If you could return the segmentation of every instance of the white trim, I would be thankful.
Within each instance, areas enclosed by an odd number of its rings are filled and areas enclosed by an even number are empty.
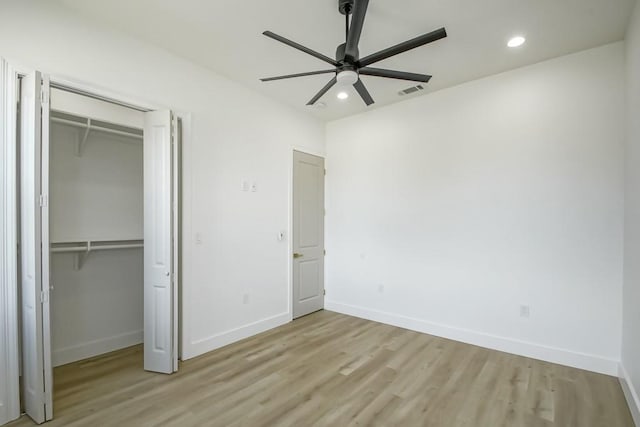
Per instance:
[[[181,143],[180,129],[181,123],[179,118],[172,111],[171,116],[171,124],[172,132],[170,149],[171,153],[171,227],[172,234],[171,251],[172,274],[171,281],[171,287],[173,299],[171,310],[172,348],[172,366],[173,372],[177,372],[179,366],[178,362],[179,356],[179,308],[180,264],[180,238],[181,234],[179,228],[181,223],[180,204],[180,181],[181,167],[180,163]]]
[[[322,158],[326,160],[326,154],[324,150],[316,150],[301,146],[292,146],[292,151],[296,151]],[[293,159],[291,162],[292,166],[293,164]],[[293,155],[293,153],[290,154]],[[325,166],[326,168],[326,163]]]
[[[6,408],[0,411],[0,424],[16,419],[20,416],[19,361],[17,278],[17,253],[16,158],[16,96],[17,72],[0,58],[0,149],[2,154],[0,158],[0,210],[0,228],[2,237],[0,241],[0,314],[0,348],[6,350],[0,360],[4,360],[4,366],[0,366],[0,374],[5,380],[0,383],[6,397]]]
[[[52,356],[53,366],[56,367],[80,360],[136,345],[143,343],[143,330],[134,331],[96,340],[89,341],[58,349],[52,351]]]
[[[622,363],[619,366],[619,370],[618,377],[631,413],[636,426],[640,427],[640,399],[637,393],[638,389],[634,387],[631,378],[628,374]]]
[[[291,321],[290,313],[282,313],[243,326],[192,342],[188,349],[184,348],[183,361],[214,350],[255,335],[288,323]]]
[[[186,302],[190,300],[189,288],[183,285],[190,282],[192,267],[191,261],[192,233],[191,195],[192,181],[191,174],[186,175],[185,171],[190,171],[190,141],[192,141],[192,114],[181,110],[175,110],[174,114],[182,121],[180,179],[181,183],[180,190],[180,216],[181,222],[180,237],[181,241],[180,250],[180,260],[181,264],[178,284],[179,288],[178,311],[178,360],[183,360],[183,354],[189,346],[190,340],[190,320],[189,311],[185,312]]]
[[[90,97],[93,95],[102,98],[103,101],[108,102],[115,102],[126,107],[127,106],[140,111],[144,110],[153,111],[161,109],[165,109],[165,106],[157,106],[106,88],[100,87],[97,84],[80,82],[79,80],[73,79],[58,75],[50,75],[51,82],[54,87],[59,86],[63,86],[67,88],[76,90]]]
[[[595,355],[519,340],[451,326],[405,316],[342,303],[335,301],[325,300],[325,309],[420,332],[496,350],[550,362],[614,376],[618,375],[618,367],[619,361]]]
[[[290,321],[293,320],[293,262],[292,258],[293,248],[293,241],[292,237],[293,233],[293,177],[294,157],[294,153],[297,149],[293,146],[289,152],[288,169],[288,176],[287,180],[288,188],[288,197],[287,201],[288,205],[287,232],[286,241],[287,250],[286,254],[287,276],[288,283],[287,290],[287,311]]]
[[[129,96],[116,90],[102,86],[96,83],[82,81],[76,78],[58,74],[46,73],[48,71],[37,69],[49,76],[51,84],[65,86],[83,92],[105,98],[106,103],[108,99],[128,105],[138,110],[144,110],[153,111],[163,109],[172,109],[168,106],[160,105],[150,102],[148,102],[143,99]],[[10,64],[17,74],[24,75],[35,72],[37,68],[16,58],[7,58],[7,62]]]

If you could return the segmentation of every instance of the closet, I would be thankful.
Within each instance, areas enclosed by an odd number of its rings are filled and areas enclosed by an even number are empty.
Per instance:
[[[144,113],[103,101],[64,91],[51,89],[49,175],[50,276],[51,289],[50,296],[51,356],[54,367],[137,344],[143,343],[144,319],[144,226],[143,143]]]
[[[170,110],[132,104],[83,86],[53,80],[36,69],[28,73],[15,75],[18,101],[15,105],[17,155],[18,219],[17,239],[19,243],[18,294],[21,364],[21,400],[25,413],[38,423],[53,419],[53,367],[105,353],[143,342],[143,369],[168,375],[178,370],[180,271],[180,190],[182,129],[181,117]]]

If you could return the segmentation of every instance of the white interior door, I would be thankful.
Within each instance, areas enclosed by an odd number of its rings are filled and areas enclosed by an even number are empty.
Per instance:
[[[294,319],[324,308],[324,159],[310,154],[294,151],[293,180],[293,312]]]
[[[174,187],[173,177],[174,173],[174,149],[175,119],[170,111],[145,112],[144,141],[144,364],[145,370],[163,373],[171,373],[177,370],[177,350],[174,338],[175,324],[177,320],[174,304],[175,300],[174,287],[175,270],[173,253],[174,209],[173,197]]]
[[[21,89],[20,161],[21,165],[21,246],[22,332],[24,405],[26,413],[37,423],[41,423],[52,418],[52,396],[50,340],[48,269],[48,223],[43,228],[43,221],[48,219],[47,202],[48,180],[48,79],[44,80],[38,71],[22,78]]]

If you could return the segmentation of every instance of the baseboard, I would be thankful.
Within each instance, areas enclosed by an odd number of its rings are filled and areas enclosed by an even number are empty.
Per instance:
[[[135,345],[143,342],[143,330],[140,330],[131,332],[93,341],[85,342],[76,345],[63,348],[52,351],[52,363],[54,367],[113,351]]]
[[[618,376],[618,369],[619,361],[595,355],[577,352],[573,351],[485,333],[477,331],[459,328],[400,315],[342,303],[334,301],[325,301],[325,309],[332,311],[383,323],[411,330],[500,351],[587,370],[614,376]]]
[[[620,364],[618,377],[634,421],[636,426],[640,427],[640,399],[637,393],[638,389],[634,387],[634,386],[628,373],[622,364]]]
[[[264,319],[227,331],[202,339],[194,341],[186,348],[183,349],[183,361],[214,350],[249,337],[274,328],[290,322],[292,319],[291,313],[283,313]]]

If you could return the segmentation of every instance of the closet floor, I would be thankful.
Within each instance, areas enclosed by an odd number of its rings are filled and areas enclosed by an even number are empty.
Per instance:
[[[275,329],[180,364],[180,372],[170,376],[145,372],[142,368],[142,346],[137,346],[55,369],[54,419],[48,426],[141,426],[164,425],[187,426],[295,426],[324,425],[338,427],[349,425],[411,426],[608,426],[634,426],[620,386],[616,378],[499,352],[322,310]],[[34,425],[24,418],[9,426]]]

